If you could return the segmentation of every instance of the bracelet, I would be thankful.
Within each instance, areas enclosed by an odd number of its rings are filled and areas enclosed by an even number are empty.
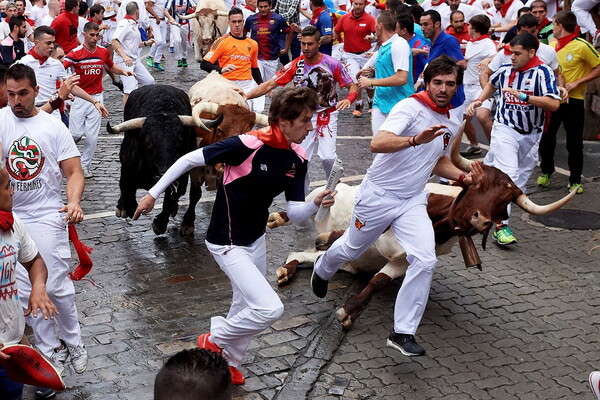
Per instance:
[[[352,93],[349,93],[345,99],[346,100],[350,101],[350,103],[353,103],[356,99],[358,95],[357,91]]]
[[[95,100],[93,103],[93,105],[95,105],[101,102],[99,100]]]
[[[529,95],[526,93],[520,92],[520,100],[524,102],[528,102],[529,98]]]
[[[147,42],[145,41],[143,41],[143,46],[146,47],[147,47]]]
[[[419,145],[416,141],[416,135],[412,136],[410,136],[408,142],[410,146],[415,147],[419,146]],[[412,139],[412,143],[411,141]]]
[[[370,83],[370,84],[373,89],[374,85],[373,81],[371,78]]]
[[[55,110],[59,109],[64,103],[64,100],[57,95],[55,99],[53,95],[53,97],[50,101],[49,103],[52,109]]]
[[[458,182],[462,185],[464,185],[464,180],[467,175],[467,174],[463,172],[463,173],[460,174],[458,178]]]
[[[479,102],[483,103],[484,100],[480,98],[476,98],[478,99],[475,99],[475,101],[479,101]]]

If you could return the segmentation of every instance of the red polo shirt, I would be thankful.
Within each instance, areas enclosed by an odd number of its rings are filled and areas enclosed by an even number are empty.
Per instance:
[[[365,36],[372,34],[375,30],[376,22],[372,16],[366,12],[357,19],[351,12],[342,16],[337,23],[334,30],[339,33],[344,33],[344,51],[352,53],[361,53],[367,51],[371,48],[371,43],[365,39]]]

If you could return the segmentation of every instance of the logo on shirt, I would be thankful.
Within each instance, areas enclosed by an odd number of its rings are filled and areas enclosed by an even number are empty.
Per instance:
[[[289,177],[294,178],[296,173],[296,170],[295,163],[293,163],[290,169],[290,170],[287,171],[286,176]]]
[[[443,134],[443,150],[446,150],[449,144],[451,136],[451,133],[447,131]]]
[[[27,181],[33,179],[41,172],[45,159],[42,154],[40,147],[32,138],[24,137],[13,142],[8,151],[6,162],[6,167],[9,174],[15,179],[21,181]]]
[[[566,57],[567,62],[568,61],[572,61],[574,57],[573,58],[573,54],[569,53]]]
[[[261,171],[266,172],[268,171],[268,168],[266,164],[260,164],[260,167]]]

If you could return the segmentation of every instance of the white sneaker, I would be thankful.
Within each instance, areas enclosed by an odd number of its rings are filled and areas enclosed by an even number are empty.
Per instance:
[[[76,373],[81,374],[87,369],[88,354],[83,344],[78,346],[70,347],[69,345],[68,349],[71,359],[71,364]]]
[[[90,169],[88,168],[83,168],[83,175],[85,179],[88,179],[93,177],[94,176]]]
[[[590,373],[589,378],[589,385],[593,392],[597,400],[600,400],[600,371],[594,371]]]
[[[69,356],[69,351],[65,343],[61,340],[62,349],[55,349],[50,357],[50,360],[56,368],[60,375],[62,376],[64,372],[65,368],[65,363]]]

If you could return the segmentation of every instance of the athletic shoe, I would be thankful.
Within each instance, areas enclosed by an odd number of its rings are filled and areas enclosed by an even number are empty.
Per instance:
[[[460,155],[461,155],[464,157],[468,157],[480,154],[482,150],[481,149],[479,146],[470,145],[468,148],[463,151],[460,151]]]
[[[569,187],[569,192],[575,191],[576,189],[577,194],[582,194],[584,193],[584,189],[582,184],[581,183],[577,183],[571,184],[570,182]]]
[[[148,56],[147,58],[146,56],[145,62],[146,60],[146,65],[149,67],[154,67],[154,63],[153,58]]]
[[[183,67],[183,63],[182,60],[178,60],[177,65],[177,67]]]
[[[222,353],[222,349],[214,343],[209,339],[210,335],[210,333],[204,333],[206,334],[199,335],[197,339],[197,344],[199,348],[204,349],[220,354]]]
[[[124,86],[122,81],[118,80],[117,81],[113,81],[112,84],[116,87],[122,92],[124,91]]]
[[[242,385],[246,382],[245,381],[243,374],[236,368],[232,366],[229,366],[229,370],[231,375],[231,381],[233,385]]]
[[[588,381],[591,389],[597,400],[600,400],[600,371],[594,371],[590,373]]]
[[[600,29],[597,29],[592,39],[592,43],[595,48],[596,46],[596,48],[600,46]]]
[[[57,370],[59,375],[63,375],[65,367],[65,363],[69,356],[69,351],[64,341],[61,338],[61,348],[55,349],[50,357],[50,360]]]
[[[159,63],[155,63],[157,62],[153,63],[153,67],[157,69],[157,70],[161,72],[165,70],[165,68]]]
[[[69,346],[68,349],[71,360],[71,365],[77,374],[82,374],[87,369],[88,355],[84,345],[78,345],[73,347]]]
[[[311,277],[310,284],[314,294],[319,298],[323,298],[327,295],[328,287],[328,281],[323,279],[319,277],[314,268]],[[318,260],[322,255],[317,258],[315,262],[315,266]]]
[[[355,109],[352,114],[355,117],[360,117],[362,116],[362,112],[361,112],[363,107],[362,103],[356,103],[355,105]]]
[[[169,53],[174,53],[174,48],[175,47],[171,46],[169,48]]]
[[[517,239],[514,236],[512,232],[507,225],[501,225],[496,228],[493,234],[493,238],[496,240],[499,245],[509,245],[517,243]]]
[[[186,58],[182,58],[182,67],[188,67],[188,64]]]
[[[406,356],[424,356],[426,352],[422,346],[417,343],[413,335],[404,334],[400,334],[396,333],[392,330],[387,340],[387,346],[395,349],[399,351]]]
[[[49,399],[53,397],[57,394],[57,391],[53,389],[49,388],[36,387],[35,392],[35,398],[38,399]]]
[[[546,187],[549,185],[550,181],[550,174],[547,174],[543,173],[538,177],[537,181],[537,185],[544,187]]]
[[[88,179],[93,178],[94,175],[93,174],[89,168],[83,168],[83,175],[85,179]]]

